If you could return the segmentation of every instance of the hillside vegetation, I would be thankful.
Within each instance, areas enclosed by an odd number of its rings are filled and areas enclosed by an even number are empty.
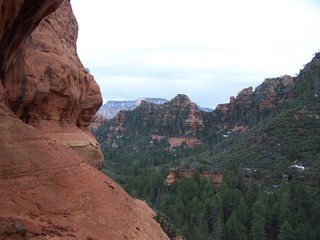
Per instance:
[[[104,171],[121,184],[134,197],[144,199],[159,211],[158,220],[172,239],[179,233],[187,239],[318,239],[320,233],[320,102],[320,56],[318,52],[309,64],[294,78],[286,76],[266,80],[254,90],[250,88],[243,90],[227,104],[220,105],[211,113],[203,112],[194,108],[194,104],[183,94],[164,104],[160,105],[145,103],[133,111],[122,112],[99,128],[94,133],[99,140],[105,155],[105,164]],[[171,167],[195,170],[194,178],[182,179],[172,186],[164,186],[163,183]],[[212,182],[199,176],[200,171],[220,171],[224,176],[220,191],[216,192]],[[187,139],[199,139],[200,144],[189,146]],[[172,145],[172,139],[181,139],[181,145]]]

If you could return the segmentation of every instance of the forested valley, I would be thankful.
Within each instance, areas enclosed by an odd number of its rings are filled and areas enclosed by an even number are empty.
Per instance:
[[[212,113],[196,112],[199,122],[204,124],[190,129],[190,113],[194,108],[185,96],[180,96],[167,103],[158,106],[153,104],[144,103],[135,110],[120,113],[115,119],[111,119],[94,131],[105,155],[105,164],[103,171],[124,187],[127,192],[134,197],[144,200],[157,212],[156,218],[171,239],[243,239],[270,239],[279,240],[300,239],[317,240],[320,235],[320,80],[320,53],[293,79],[289,87],[283,83],[286,78],[282,77],[266,81],[253,92],[247,91],[238,95],[234,105],[229,104],[226,112],[217,108]],[[163,184],[172,168],[193,170],[193,176],[189,178],[178,178],[173,185]],[[223,175],[223,180],[219,188],[209,179],[202,177],[202,172],[216,171]],[[190,146],[185,142],[173,148],[169,139],[192,139],[196,137],[202,143]],[[272,106],[268,102],[271,86],[273,91]],[[245,130],[235,132],[236,128]],[[262,110],[262,106],[271,106]]]

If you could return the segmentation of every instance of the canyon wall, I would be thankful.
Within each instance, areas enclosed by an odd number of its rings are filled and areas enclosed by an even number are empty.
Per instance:
[[[41,0],[37,1],[27,0],[0,0],[1,11],[0,28],[0,163],[0,239],[168,239],[160,227],[153,219],[151,214],[138,204],[119,186],[98,170],[102,165],[103,157],[99,146],[87,128],[94,114],[101,104],[102,100],[99,88],[93,78],[83,67],[76,53],[77,23],[68,0]]]
[[[77,31],[78,27],[77,22],[71,10],[69,3],[64,2],[57,11],[46,17],[32,33],[30,37],[26,40],[25,47],[17,53],[14,63],[9,66],[4,83],[6,98],[8,105],[17,116],[26,123],[33,126],[55,141],[79,154],[83,160],[98,168],[102,166],[103,157],[98,144],[87,129],[93,116],[102,103],[102,98],[100,92],[99,87],[93,78],[83,67],[77,55],[76,50]]]

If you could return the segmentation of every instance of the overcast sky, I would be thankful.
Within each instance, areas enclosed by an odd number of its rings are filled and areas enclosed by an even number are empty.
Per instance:
[[[314,53],[320,50],[320,0],[314,0],[150,0],[94,0],[88,1],[72,0],[71,3],[79,24],[78,53],[85,67],[89,68],[100,86],[104,101],[113,100],[134,100],[141,97],[155,97],[171,99],[180,93],[188,95],[191,100],[203,107],[215,108],[218,103],[229,102],[229,97],[237,94],[242,89],[249,86],[256,87],[269,77],[276,77],[288,74],[295,77],[304,64],[310,61]]]

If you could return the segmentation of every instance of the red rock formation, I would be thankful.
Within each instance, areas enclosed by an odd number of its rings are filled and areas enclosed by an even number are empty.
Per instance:
[[[253,87],[250,86],[250,87],[244,89],[239,92],[236,98],[236,104],[240,104],[246,106],[250,105],[252,101],[253,91]]]
[[[218,110],[222,112],[228,112],[229,110],[229,103],[225,103],[221,104],[218,104],[216,108]]]
[[[11,218],[18,222],[31,221],[32,225],[38,228],[37,233],[25,226],[29,237],[39,237],[43,235],[47,237],[85,239],[89,237],[93,239],[116,239],[120,238],[135,239],[166,239],[159,227],[149,215],[135,203],[135,201],[110,179],[81,160],[77,155],[58,145],[53,141],[47,140],[35,129],[27,126],[19,120],[8,115],[6,120],[1,111],[1,131],[7,133],[1,135],[0,188],[0,212],[2,217]],[[0,232],[0,236],[6,232]]]
[[[178,117],[182,120],[180,121],[185,121],[189,127],[189,129],[184,132],[184,133],[188,135],[197,133],[204,130],[205,128],[202,115],[195,104],[191,102],[187,95],[182,94],[178,94],[175,98],[170,101],[171,107],[169,111],[165,113],[164,117],[163,118],[163,127],[166,128],[170,125],[170,122],[174,121]],[[183,111],[188,113],[187,118],[183,117],[182,116]]]
[[[170,145],[170,149],[176,148],[182,146],[184,144],[189,148],[191,148],[195,146],[196,145],[201,145],[202,143],[203,142],[199,139],[195,137],[170,137],[169,136],[168,141]]]
[[[235,133],[243,133],[256,124],[259,117],[263,116],[270,111],[276,110],[279,105],[285,100],[292,97],[294,93],[291,91],[295,84],[295,80],[286,74],[285,76],[276,78],[269,78],[267,79],[253,91],[252,87],[245,88],[239,92],[236,98],[230,96],[230,103],[220,104],[217,106],[214,112],[216,119],[216,127],[223,130],[227,129]]]
[[[37,1],[25,0],[0,0],[1,11],[0,28],[0,67],[1,71],[0,96],[0,239],[168,239],[159,226],[145,210],[141,207],[120,187],[109,178],[90,165],[100,167],[102,160],[101,152],[94,139],[88,135],[87,127],[95,111],[101,103],[100,91],[93,79],[83,68],[76,54],[75,42],[77,25],[71,11],[69,1],[65,1],[58,10],[41,21],[43,17],[54,11],[61,4],[61,0],[41,0]],[[30,35],[41,20],[39,27]]]
[[[122,110],[118,112],[115,118],[115,125],[110,127],[110,131],[120,132],[124,130],[125,130],[124,123],[126,116],[126,111],[124,110]]]
[[[202,114],[201,116],[200,112],[197,107],[194,103],[190,103],[189,106],[189,110],[188,119],[186,119],[186,121],[189,125],[193,133],[197,133],[205,129],[205,125],[204,124]]]
[[[1,38],[0,47],[0,67],[1,65],[0,73],[0,77],[3,82],[8,69],[15,60],[18,53],[24,46],[25,41],[43,18],[52,12],[60,5],[63,0],[51,0],[53,1],[41,0],[36,1],[28,0],[17,0],[13,1],[5,0],[0,0],[1,11],[0,32],[0,40]]]
[[[259,106],[259,110],[260,112],[264,112],[264,111],[276,108],[286,97],[281,95],[284,95],[282,89],[289,88],[294,85],[294,81],[292,77],[286,75],[281,78],[267,78],[261,85],[256,88],[255,93],[256,95],[260,96]]]
[[[151,135],[151,140],[154,141],[162,142],[163,141],[168,141],[169,145],[170,145],[170,149],[173,149],[182,146],[184,143],[186,147],[191,148],[195,146],[196,145],[200,145],[204,143],[199,139],[195,137],[170,137],[159,135]]]
[[[95,130],[99,128],[101,126],[109,120],[106,118],[101,114],[98,114],[94,116],[89,127],[90,130]]]
[[[193,170],[188,170],[177,168],[171,168],[169,174],[164,183],[166,186],[170,186],[174,184],[180,179],[187,178],[189,179],[193,177],[193,174],[196,172]],[[200,175],[202,177],[212,180],[214,184],[217,191],[219,190],[223,179],[223,175],[221,173],[215,172],[201,172]]]
[[[14,64],[11,65],[7,73],[4,83],[7,101],[9,106],[20,119],[46,133],[50,132],[50,138],[75,151],[78,151],[80,156],[87,162],[98,168],[102,166],[103,157],[97,142],[93,138],[87,129],[95,113],[102,103],[102,99],[99,88],[91,75],[86,72],[79,59],[76,52],[76,43],[78,26],[69,4],[66,0],[56,12],[45,18],[26,41],[26,47],[17,54]],[[76,124],[78,128],[74,127]]]
[[[156,141],[160,142],[167,139],[167,137],[166,136],[158,135],[151,135],[151,137],[152,141]]]
[[[246,132],[249,128],[249,127],[244,125],[238,124],[236,124],[232,129],[231,131],[235,133],[242,133]]]

